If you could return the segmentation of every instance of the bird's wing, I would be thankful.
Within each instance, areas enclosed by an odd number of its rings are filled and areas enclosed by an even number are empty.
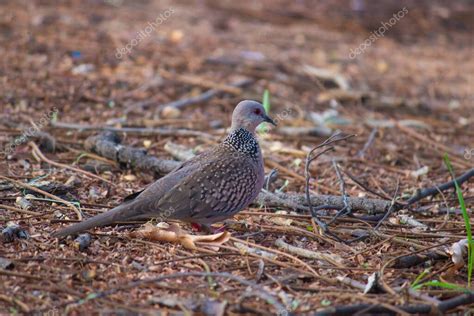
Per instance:
[[[260,190],[259,172],[257,163],[247,156],[237,152],[231,155],[217,152],[214,156],[173,187],[161,198],[157,206],[161,214],[167,214],[169,218],[202,223],[211,223],[230,216],[248,205]]]
[[[159,199],[168,191],[180,181],[194,171],[192,170],[198,169],[200,164],[207,158],[209,151],[206,151],[191,158],[185,161],[178,166],[174,169],[168,174],[149,185],[144,189],[140,191],[132,193],[124,198],[123,203],[127,202],[141,198],[153,197]]]
[[[118,221],[125,221],[150,218],[151,217],[160,217],[161,213],[157,205],[161,198],[171,189],[177,184],[192,173],[193,171],[199,169],[198,164],[207,156],[206,152],[185,162],[164,177],[160,178],[143,191],[137,192],[125,198],[124,202],[116,207],[104,213],[95,216],[84,221],[65,228],[55,233],[54,236],[64,236],[77,233],[97,226],[103,226],[112,224]]]

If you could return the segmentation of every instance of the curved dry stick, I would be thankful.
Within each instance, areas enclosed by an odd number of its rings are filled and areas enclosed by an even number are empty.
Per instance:
[[[437,311],[441,313],[445,313],[457,307],[474,303],[474,293],[467,293],[442,301],[437,304],[418,304],[395,306],[395,307],[412,314],[432,314]],[[358,304],[356,305],[351,305],[337,306],[322,310],[310,315],[313,316],[345,315],[353,315],[364,311],[380,314],[386,314],[391,311],[381,305],[373,304]]]
[[[105,182],[111,185],[116,186],[116,184],[112,182],[101,177],[84,170],[69,166],[69,165],[64,164],[53,161],[46,157],[44,155],[39,148],[34,142],[29,142],[28,145],[32,147],[33,151],[33,153],[37,155],[39,159],[48,163],[49,164],[62,168],[71,170],[76,172],[81,173],[89,177],[95,178]]]
[[[400,181],[401,180],[397,179],[397,183],[396,187],[392,200],[391,199],[391,204],[389,208],[380,221],[378,222],[374,228],[374,230],[377,230],[381,225],[391,214],[396,204],[396,199],[399,191],[400,185]]]
[[[82,220],[82,214],[80,210],[72,203],[68,201],[54,195],[35,187],[25,183],[0,175],[0,179],[10,182],[18,186],[34,191],[50,198],[57,202],[59,202],[67,205],[72,208],[77,215],[79,220]]]
[[[43,214],[36,212],[22,209],[14,207],[7,205],[0,204],[0,209],[4,208],[4,209],[20,213],[29,215],[38,216]]]
[[[309,170],[311,162],[315,160],[326,152],[334,150],[333,146],[326,148],[320,152],[313,155],[316,150],[330,145],[340,141],[345,140],[354,136],[354,134],[348,135],[342,137],[338,137],[341,133],[335,133],[319,145],[313,148],[307,155],[305,165],[305,192],[306,198],[312,217],[312,222],[316,222],[323,232],[327,234],[341,242],[345,242],[335,235],[330,232],[328,228],[326,223],[322,222],[317,215],[313,207],[311,200],[309,189],[309,184],[311,176]]]
[[[455,181],[460,185],[465,182],[469,180],[470,178],[474,176],[474,168],[471,168],[460,176],[453,180],[436,186],[419,190],[416,194],[406,201],[407,205],[413,204],[426,197],[436,195],[440,191],[444,191],[455,187]]]

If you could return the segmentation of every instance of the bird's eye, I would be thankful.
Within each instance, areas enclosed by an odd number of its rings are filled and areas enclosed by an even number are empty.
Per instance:
[[[260,115],[261,114],[261,110],[259,109],[255,109],[254,112],[255,114]]]

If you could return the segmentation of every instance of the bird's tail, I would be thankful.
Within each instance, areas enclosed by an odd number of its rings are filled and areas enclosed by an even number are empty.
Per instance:
[[[95,216],[84,221],[70,226],[55,232],[51,235],[54,237],[63,237],[69,235],[76,234],[89,229],[100,226],[104,226],[112,224],[116,222],[122,221],[126,221],[136,217],[136,211],[133,206],[134,202],[130,203],[125,203],[118,206],[113,209],[101,214]]]

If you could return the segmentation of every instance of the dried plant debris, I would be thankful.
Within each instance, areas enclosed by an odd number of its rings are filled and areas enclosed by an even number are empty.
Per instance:
[[[5,243],[9,243],[14,241],[14,240],[18,238],[21,239],[26,239],[30,238],[28,232],[17,224],[13,223],[8,223],[7,227],[3,229],[1,233],[2,237],[2,241]]]
[[[75,239],[73,244],[76,249],[80,251],[82,251],[86,250],[89,246],[92,240],[90,234],[86,233],[85,234],[81,234]]]
[[[197,249],[197,246],[205,246],[217,250],[219,245],[223,244],[228,241],[230,237],[230,233],[226,231],[210,235],[193,235],[183,230],[177,224],[171,224],[161,223],[157,226],[147,223],[142,229],[130,233],[130,236],[136,238],[141,238],[153,241],[158,241],[174,243],[178,243],[184,246],[185,248],[193,250]]]
[[[12,269],[14,267],[14,263],[10,260],[2,257],[0,257],[0,268],[3,269]]]
[[[468,241],[467,239],[463,239],[459,241],[452,244],[450,249],[448,252],[451,254],[454,265],[458,268],[463,267],[466,263],[467,262],[466,258],[465,258],[468,252]]]

